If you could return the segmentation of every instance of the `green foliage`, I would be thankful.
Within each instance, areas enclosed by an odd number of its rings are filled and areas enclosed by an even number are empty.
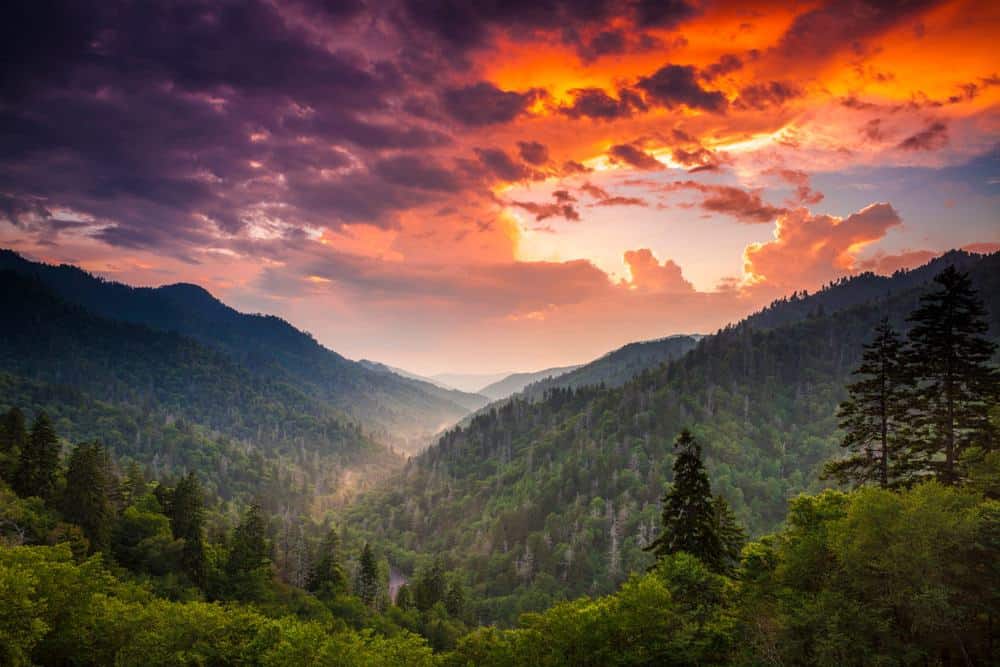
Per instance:
[[[720,664],[729,652],[735,636],[735,618],[725,610],[725,582],[694,558],[682,554],[664,560],[663,571],[630,578],[616,594],[593,600],[586,598],[558,604],[544,613],[523,615],[518,629],[500,632],[490,628],[479,629],[460,641],[454,653],[446,658],[445,664],[464,665],[537,665],[542,666],[667,665]],[[669,585],[670,579],[693,580],[691,588],[707,598],[703,601],[676,596]],[[707,580],[718,585],[707,592],[700,591]],[[676,566],[666,566],[675,559],[681,559]]]
[[[960,478],[958,463],[964,451],[973,445],[992,449],[996,435],[989,419],[989,411],[1000,399],[1000,371],[989,364],[997,346],[985,337],[988,327],[985,308],[967,275],[950,266],[933,279],[939,288],[923,296],[919,308],[910,316],[913,326],[909,336],[911,344],[909,371],[916,386],[914,420],[915,447],[925,460],[925,465],[946,483],[956,483]]]
[[[407,611],[415,608],[415,604],[412,595],[410,585],[403,583],[398,589],[396,593],[395,602],[396,606],[402,610]]]
[[[118,519],[114,530],[112,542],[112,554],[119,564],[133,572],[158,576],[165,576],[182,570],[181,560],[184,543],[173,538],[168,517],[161,513],[156,498],[150,495],[144,504],[140,498],[140,504],[126,508]]]
[[[730,571],[738,561],[738,554],[744,540],[742,533],[723,499],[713,500],[709,481],[701,460],[701,447],[686,428],[678,437],[674,447],[680,451],[674,459],[673,470],[674,482],[662,499],[662,533],[646,549],[661,559],[666,556],[682,552],[695,556],[716,572]]]
[[[336,529],[331,527],[327,532],[321,543],[318,555],[313,566],[310,571],[307,586],[309,590],[324,598],[333,597],[347,593],[347,577],[341,561],[341,548],[339,535]]]
[[[160,330],[102,317],[61,299],[42,283],[19,273],[0,271],[0,307],[11,317],[0,330],[0,410],[16,405],[31,413],[46,412],[56,429],[75,441],[99,440],[120,460],[130,459],[149,466],[153,477],[176,475],[185,470],[198,470],[211,491],[225,497],[264,497],[271,510],[292,505],[303,510],[311,499],[305,488],[325,488],[348,466],[364,463],[391,469],[398,459],[364,435],[351,417],[322,398],[311,395],[274,368],[250,368],[240,356],[230,356],[212,345],[177,334],[168,326]],[[24,475],[33,475],[38,463],[31,459]],[[24,483],[46,485],[46,481],[23,479]],[[321,354],[333,354],[317,345]]]
[[[69,457],[66,473],[66,485],[62,501],[62,512],[65,519],[80,526],[89,542],[91,552],[106,551],[110,546],[114,515],[114,511],[110,501],[110,493],[112,482],[109,472],[110,464],[107,453],[99,443],[85,443],[76,446]]]
[[[995,501],[985,500],[975,492],[927,483],[899,493],[867,487],[849,495],[829,491],[817,497],[802,497],[792,502],[788,529],[773,539],[749,547],[742,574],[743,616],[749,646],[755,647],[756,660],[778,657],[786,664],[855,665],[886,664],[961,664],[967,653],[972,664],[990,664],[1000,656],[991,641],[991,619],[998,614],[998,545]]]
[[[183,540],[181,559],[184,572],[195,584],[203,588],[206,586],[206,560],[204,548],[204,495],[199,481],[194,472],[190,472],[181,479],[174,488],[169,499],[169,513],[171,529],[174,539]]]
[[[905,453],[905,433],[908,423],[907,415],[910,405],[910,394],[907,383],[903,343],[886,317],[876,327],[873,341],[865,345],[861,364],[853,373],[861,377],[847,387],[849,398],[840,405],[838,416],[844,435],[841,445],[852,454],[827,464],[825,475],[835,478],[843,484],[852,481],[860,484],[876,483],[883,487],[897,484],[909,478],[911,463]]]
[[[10,408],[0,419],[0,478],[12,484],[19,462],[20,454],[28,440],[26,425],[26,419],[22,411],[15,406]]]
[[[370,608],[374,608],[378,597],[380,588],[378,571],[373,550],[370,544],[366,543],[360,557],[357,575],[355,581],[355,594]]]
[[[15,478],[15,488],[20,496],[38,496],[47,502],[52,500],[57,490],[57,477],[61,447],[51,421],[45,413],[39,413],[32,426],[28,440],[21,449],[18,468]]]
[[[540,400],[512,399],[446,434],[381,490],[367,495],[348,511],[344,524],[355,542],[372,541],[409,574],[426,555],[439,556],[466,575],[471,616],[483,622],[512,623],[521,612],[542,610],[560,600],[612,592],[630,572],[644,571],[654,560],[643,548],[657,538],[662,489],[672,481],[673,439],[685,427],[703,444],[704,465],[715,493],[725,499],[739,523],[754,537],[776,530],[785,518],[788,498],[825,488],[818,474],[841,447],[836,414],[852,370],[862,363],[863,348],[887,312],[893,328],[906,331],[905,314],[917,307],[933,275],[949,262],[959,261],[968,268],[974,285],[988,301],[993,336],[1000,333],[1000,254],[978,259],[958,252],[921,271],[884,278],[869,275],[846,280],[809,297],[796,296],[704,339],[683,357],[640,375],[618,388],[556,389]]]
[[[445,600],[446,586],[444,568],[440,559],[436,559],[427,567],[417,572],[413,586],[414,600],[416,607],[423,612],[429,610],[437,604]]]
[[[140,666],[190,664],[248,664],[271,665],[306,664],[357,667],[434,665],[431,649],[419,638],[405,631],[383,637],[368,631],[356,632],[314,621],[302,621],[293,617],[269,618],[250,607],[199,602],[173,602],[153,597],[146,589],[116,580],[96,557],[77,565],[67,547],[0,548],[0,637],[0,658],[5,665],[55,664]]]
[[[252,503],[247,509],[230,542],[228,557],[225,564],[226,588],[226,596],[240,600],[260,600],[264,595],[265,587],[271,579],[270,558],[270,547],[268,542],[266,525],[259,506]]]

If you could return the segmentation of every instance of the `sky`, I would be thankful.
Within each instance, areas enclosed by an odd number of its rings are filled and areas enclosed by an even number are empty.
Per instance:
[[[1000,2],[914,1],[531,0],[394,0],[192,2],[39,0],[0,8],[0,244],[37,260],[72,263],[105,277],[137,285],[196,282],[239,310],[280,315],[347,357],[373,359],[421,373],[531,370],[586,361],[628,342],[680,333],[709,333],[794,290],[812,290],[847,274],[913,267],[952,247],[987,253],[1000,249],[1000,63]]]

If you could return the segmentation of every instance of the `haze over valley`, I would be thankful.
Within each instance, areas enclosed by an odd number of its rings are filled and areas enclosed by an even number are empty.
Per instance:
[[[361,0],[14,2],[0,13],[0,665],[329,665],[333,666],[1000,665],[1000,132],[1000,88],[995,58],[1000,6],[967,0],[766,2],[616,0],[464,3]]]

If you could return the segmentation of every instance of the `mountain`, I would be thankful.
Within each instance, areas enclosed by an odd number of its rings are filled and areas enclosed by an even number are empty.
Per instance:
[[[674,335],[665,338],[631,343],[606,354],[591,362],[559,375],[537,381],[525,387],[524,392],[526,396],[540,398],[548,391],[554,388],[578,388],[591,385],[620,386],[645,371],[657,367],[666,362],[679,358],[695,347],[701,335]]]
[[[35,277],[62,299],[109,319],[145,325],[158,330],[180,333],[221,352],[252,373],[270,381],[290,384],[317,400],[328,403],[363,424],[375,438],[411,451],[419,449],[431,436],[485,403],[484,398],[446,391],[434,384],[375,369],[348,359],[320,345],[313,337],[275,316],[239,313],[196,285],[178,284],[155,288],[138,288],[103,280],[71,265],[56,266],[28,261],[13,251],[0,250],[0,268]]]
[[[368,360],[359,360],[358,363],[369,369],[384,375],[394,375],[410,381],[418,383],[421,390],[446,402],[456,403],[468,412],[472,412],[481,408],[489,402],[489,397],[476,393],[470,393],[451,388],[427,378],[393,367],[381,363]]]
[[[430,380],[446,386],[469,392],[481,393],[480,390],[492,383],[500,381],[511,374],[510,372],[502,372],[498,373],[442,373],[431,376]]]
[[[209,488],[224,497],[266,495],[270,502],[307,505],[313,490],[323,495],[347,466],[380,463],[392,468],[399,461],[363,434],[355,421],[333,406],[307,394],[292,383],[255,374],[220,351],[181,334],[99,316],[78,305],[67,302],[34,276],[0,269],[0,310],[6,319],[0,333],[0,408],[16,406],[32,414],[45,410],[71,442],[99,439],[119,458],[138,461],[160,477],[196,470],[208,483]]]
[[[945,267],[953,266],[962,271],[969,271],[980,264],[984,256],[959,250],[951,250],[921,266],[910,270],[899,270],[889,277],[867,272],[842,278],[830,283],[811,295],[806,290],[794,292],[791,296],[776,300],[768,306],[746,318],[743,324],[756,328],[770,328],[799,321],[819,315],[830,314],[855,306],[885,300],[897,294],[926,284]]]
[[[474,417],[467,426],[451,430],[382,489],[366,495],[350,511],[348,524],[364,538],[382,545],[395,565],[404,569],[426,554],[435,554],[465,573],[476,602],[475,615],[485,621],[510,622],[522,612],[542,609],[559,600],[612,591],[631,571],[643,571],[652,561],[643,548],[656,536],[660,518],[659,500],[671,475],[673,440],[681,429],[689,427],[702,445],[713,489],[725,497],[753,536],[772,530],[783,522],[789,497],[823,488],[817,477],[823,463],[839,451],[836,408],[875,324],[885,315],[901,330],[933,275],[952,262],[968,270],[988,309],[992,337],[1000,336],[1000,254],[981,256],[953,253],[920,269],[879,280],[874,291],[867,275],[840,282],[812,295],[780,301],[756,315],[700,340],[687,354],[643,373],[618,387],[552,388],[538,401],[520,396]]]
[[[523,390],[527,385],[551,378],[553,379],[580,368],[580,364],[571,366],[556,367],[534,372],[515,373],[482,388],[478,393],[486,396],[493,400],[506,398]]]

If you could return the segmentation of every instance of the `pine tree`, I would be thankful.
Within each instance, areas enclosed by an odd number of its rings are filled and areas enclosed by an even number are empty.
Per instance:
[[[378,570],[374,554],[370,544],[366,543],[361,554],[355,586],[355,592],[369,608],[374,608],[377,601],[379,589]]]
[[[21,410],[16,407],[11,407],[0,421],[0,478],[12,483],[18,467],[19,458],[28,441],[25,416]]]
[[[912,420],[915,448],[922,454],[925,469],[936,474],[940,481],[952,484],[960,481],[959,461],[963,452],[970,447],[977,446],[989,450],[995,447],[995,437],[988,413],[1000,400],[1000,374],[989,364],[997,346],[982,335],[988,330],[984,307],[973,288],[968,275],[949,267],[933,279],[940,289],[921,297],[920,304],[908,319],[914,324],[909,334],[911,352],[908,358],[908,369],[915,387],[913,401],[915,414]]]
[[[422,611],[428,610],[444,599],[446,587],[443,563],[436,558],[429,568],[420,573],[415,583],[414,596],[416,607]]]
[[[340,538],[335,528],[330,528],[322,541],[314,566],[311,568],[307,586],[310,591],[327,596],[333,596],[347,592],[347,578],[340,560]]]
[[[136,461],[132,460],[127,464],[124,477],[121,483],[121,488],[122,500],[125,506],[133,504],[137,499],[146,494],[148,487],[145,475],[141,467]]]
[[[841,445],[851,453],[848,457],[827,463],[823,477],[833,477],[842,483],[853,482],[857,484],[875,483],[884,488],[895,484],[907,477],[909,458],[906,454],[904,431],[906,427],[909,401],[905,373],[903,342],[885,317],[876,328],[873,341],[864,346],[862,363],[853,373],[860,378],[847,387],[849,398],[839,405],[838,417],[844,434]]]
[[[716,512],[708,478],[701,459],[701,447],[686,428],[678,437],[675,443],[677,454],[673,465],[674,481],[662,500],[662,534],[644,549],[652,552],[659,558],[679,552],[685,552],[698,558],[715,571],[724,571],[724,547],[716,528]]]
[[[20,496],[38,496],[47,501],[51,501],[56,488],[60,449],[59,441],[51,422],[43,412],[36,417],[26,445],[22,448],[19,459],[19,466],[15,479],[15,489]]]
[[[714,529],[721,545],[721,557],[718,570],[726,574],[733,574],[740,563],[742,549],[746,541],[746,534],[739,525],[726,500],[721,496],[717,496],[713,499],[714,521]]]
[[[259,599],[267,582],[270,578],[269,565],[270,548],[268,542],[265,523],[258,505],[251,504],[240,523],[235,530],[230,545],[229,553],[225,566],[229,592],[235,598],[246,600]]]
[[[91,553],[109,549],[114,513],[109,497],[110,480],[108,478],[108,453],[99,443],[84,443],[78,445],[71,454],[68,462],[66,474],[66,487],[63,495],[62,510],[65,519],[80,526],[89,541]]]
[[[448,586],[444,598],[445,607],[449,615],[455,618],[461,618],[465,605],[465,595],[462,585],[457,581],[452,581]]]
[[[395,602],[396,606],[404,610],[408,610],[414,607],[410,586],[404,583],[399,588],[396,593]]]
[[[204,495],[199,481],[192,471],[180,480],[170,495],[168,513],[174,538],[185,540],[181,556],[182,567],[189,578],[198,586],[204,588],[206,581],[206,564],[204,542]]]

